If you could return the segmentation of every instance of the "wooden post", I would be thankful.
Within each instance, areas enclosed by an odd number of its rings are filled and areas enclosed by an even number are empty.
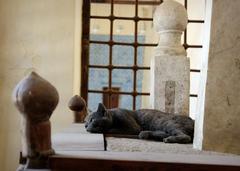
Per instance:
[[[54,151],[51,146],[51,128],[50,117],[52,113],[56,107],[58,103],[59,97],[57,90],[47,81],[34,72],[33,72],[19,82],[15,89],[13,94],[14,102],[17,108],[20,112],[22,116],[22,127],[21,131],[22,135],[22,156],[27,158],[26,163],[18,170],[37,169],[44,169],[48,168],[48,157],[54,154]]]
[[[76,95],[72,97],[69,102],[68,106],[74,113],[74,123],[83,123],[85,118],[87,115],[87,108],[86,103],[84,99],[78,95]]]

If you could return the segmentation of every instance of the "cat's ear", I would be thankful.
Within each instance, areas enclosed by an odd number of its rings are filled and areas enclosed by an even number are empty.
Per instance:
[[[99,103],[98,107],[97,112],[103,113],[103,115],[106,111],[106,107],[101,103]]]

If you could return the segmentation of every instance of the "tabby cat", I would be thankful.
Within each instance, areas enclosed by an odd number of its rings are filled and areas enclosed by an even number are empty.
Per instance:
[[[103,104],[99,103],[97,111],[90,114],[85,124],[85,127],[88,132],[95,133],[100,133],[123,134],[128,134],[137,135],[141,139],[149,139],[158,141],[162,141],[166,143],[191,143],[193,140],[194,126],[194,122],[191,118],[187,116],[165,113],[157,110],[149,109],[142,109],[134,111],[130,110],[117,108],[113,109],[106,109]]]

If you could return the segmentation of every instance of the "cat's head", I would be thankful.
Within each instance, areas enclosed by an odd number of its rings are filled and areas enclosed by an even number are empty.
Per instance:
[[[102,133],[106,132],[111,128],[112,124],[112,118],[111,114],[110,114],[102,103],[99,103],[97,111],[89,115],[87,120],[85,124],[85,127],[88,132],[95,133]]]

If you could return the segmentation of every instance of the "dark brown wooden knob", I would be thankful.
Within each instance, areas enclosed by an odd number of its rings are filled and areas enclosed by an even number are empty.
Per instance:
[[[75,111],[79,111],[79,112],[83,110],[86,105],[85,101],[81,96],[77,95],[74,95],[76,96],[73,96],[70,100],[68,104],[68,108],[69,106],[70,110]]]
[[[68,107],[73,111],[75,116],[74,120],[76,120],[73,122],[77,123],[81,123],[85,121],[84,120],[87,114],[87,109],[85,100],[80,96],[78,95],[74,95],[76,96],[73,96],[70,100],[68,104]]]
[[[55,87],[53,86],[47,81],[34,72],[33,72],[19,82],[15,89],[13,96],[14,98],[14,102],[19,111],[33,122],[40,122],[49,119],[52,113],[56,107],[58,103],[59,99],[59,96],[57,91]]]

